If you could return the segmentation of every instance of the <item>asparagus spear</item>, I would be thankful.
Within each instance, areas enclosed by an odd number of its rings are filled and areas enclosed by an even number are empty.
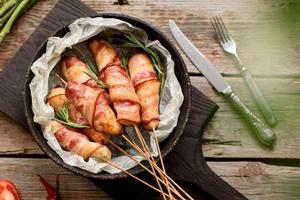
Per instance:
[[[8,21],[5,25],[0,32],[0,46],[7,33],[9,33],[10,30],[14,23],[17,19],[20,16],[25,12],[34,4],[38,1],[36,0],[23,0],[16,5],[15,6],[14,12],[13,12]],[[6,1],[8,0],[3,0]],[[9,18],[9,15],[8,16]]]
[[[31,0],[29,4],[28,4],[24,10],[24,12],[23,13],[27,11],[27,10],[31,8],[31,6],[32,6],[38,1],[36,0]]]
[[[13,6],[5,15],[0,18],[0,27],[2,27],[5,23],[11,16],[17,6]]]
[[[22,0],[18,6],[16,8],[10,18],[2,29],[0,33],[0,44],[1,44],[7,34],[8,33],[9,33],[12,26],[17,19],[22,13],[26,11],[26,9],[31,1],[29,0]]]
[[[0,9],[0,17],[2,17],[11,7],[15,6],[18,2],[18,0],[9,0],[7,1],[6,1]]]

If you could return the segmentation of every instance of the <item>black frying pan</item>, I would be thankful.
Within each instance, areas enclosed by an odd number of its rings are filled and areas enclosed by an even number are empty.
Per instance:
[[[175,73],[183,91],[184,101],[181,107],[177,125],[168,138],[160,144],[163,157],[167,155],[172,149],[182,134],[187,123],[191,107],[191,86],[188,73],[185,65],[179,53],[170,41],[156,28],[143,21],[126,15],[107,13],[103,14],[98,14],[92,17],[116,18],[127,22],[136,27],[143,29],[148,35],[150,40],[159,40],[164,47],[170,52],[175,63]],[[86,177],[103,180],[108,179],[118,179],[128,177],[125,173],[110,174],[108,173],[101,173],[95,174],[69,165],[64,162],[48,144],[41,131],[39,124],[33,122],[33,113],[31,107],[31,96],[29,88],[29,83],[31,82],[33,75],[29,68],[27,73],[25,87],[25,112],[29,128],[41,149],[55,162],[68,170]],[[65,26],[52,35],[61,37],[66,34],[69,30],[67,26]],[[40,48],[35,57],[32,63],[45,52],[46,44],[45,42]],[[143,171],[141,167],[137,166],[127,171],[133,174],[137,174]]]

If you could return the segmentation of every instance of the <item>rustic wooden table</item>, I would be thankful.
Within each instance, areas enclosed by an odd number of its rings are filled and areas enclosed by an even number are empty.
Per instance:
[[[278,142],[272,150],[262,147],[253,136],[240,117],[224,99],[207,82],[184,55],[183,56],[190,73],[192,84],[213,100],[221,107],[205,131],[204,138],[204,153],[210,167],[230,184],[243,194],[250,199],[300,199],[300,101],[300,77],[299,56],[300,42],[295,33],[286,31],[281,34],[272,34],[276,37],[269,37],[274,31],[270,25],[277,20],[273,18],[277,8],[285,5],[275,3],[275,1],[248,0],[164,0],[130,0],[130,5],[113,5],[113,0],[85,0],[84,2],[98,12],[113,12],[131,15],[149,22],[157,27],[173,41],[168,25],[168,19],[174,19],[186,34],[194,43],[216,66],[231,84],[242,99],[254,112],[260,115],[245,86],[238,70],[234,65],[231,58],[224,53],[217,42],[209,19],[214,15],[221,14],[238,44],[240,55],[245,64],[254,75],[258,84],[273,108],[279,122],[274,130],[278,137]],[[36,175],[41,174],[53,183],[57,174],[61,175],[61,194],[64,199],[112,199],[92,183],[84,178],[70,173],[52,162],[39,148],[28,131],[21,128],[4,114],[0,112],[0,178],[8,178],[16,183],[24,200],[45,199],[46,194]],[[55,1],[51,0],[44,0],[39,2],[17,22],[0,49],[0,68],[2,69],[54,5]]]

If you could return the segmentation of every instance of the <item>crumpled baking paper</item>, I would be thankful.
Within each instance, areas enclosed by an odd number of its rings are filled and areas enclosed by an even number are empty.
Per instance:
[[[35,61],[31,67],[34,76],[30,84],[31,95],[32,99],[32,108],[34,115],[34,122],[39,123],[42,129],[43,135],[47,141],[50,147],[54,149],[59,156],[68,164],[97,174],[103,170],[112,173],[117,173],[121,171],[99,160],[92,158],[85,162],[83,158],[71,152],[64,151],[60,146],[50,129],[49,123],[55,116],[53,109],[45,102],[49,91],[53,86],[52,82],[54,79],[51,74],[52,69],[59,63],[62,53],[68,48],[72,48],[72,45],[85,41],[92,37],[97,35],[103,31],[110,29],[122,32],[132,33],[147,42],[148,46],[155,48],[161,55],[163,64],[165,67],[165,84],[162,92],[160,106],[160,122],[157,131],[158,140],[162,141],[167,138],[177,124],[177,122],[180,112],[180,108],[183,102],[183,94],[179,83],[174,72],[174,63],[169,52],[161,45],[159,41],[147,41],[147,35],[143,30],[139,29],[124,21],[112,18],[107,18],[98,17],[94,18],[81,18],[77,20],[69,26],[70,31],[62,37],[51,37],[48,39],[46,51],[40,58]],[[125,155],[120,154],[112,158],[112,162],[125,170],[130,169],[137,164]],[[145,137],[151,145],[151,152],[154,157],[158,155],[153,136],[153,133],[146,133],[151,136]],[[140,161],[144,159],[140,156],[132,149],[130,152],[136,160]],[[130,128],[125,131],[132,131]]]

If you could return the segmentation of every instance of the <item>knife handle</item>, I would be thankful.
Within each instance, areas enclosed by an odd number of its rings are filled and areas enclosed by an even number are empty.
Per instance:
[[[252,113],[240,99],[230,88],[228,91],[226,91],[225,95],[239,111],[245,119],[251,126],[254,130],[256,135],[261,142],[268,146],[272,146],[275,142],[276,140],[276,136],[273,131],[262,122],[256,115]]]
[[[236,60],[239,65],[243,77],[254,98],[255,102],[256,102],[264,117],[268,124],[272,127],[276,125],[277,124],[277,120],[270,106],[263,95],[261,91],[258,87],[252,76],[249,71],[246,69],[238,56],[239,55],[235,55]]]

